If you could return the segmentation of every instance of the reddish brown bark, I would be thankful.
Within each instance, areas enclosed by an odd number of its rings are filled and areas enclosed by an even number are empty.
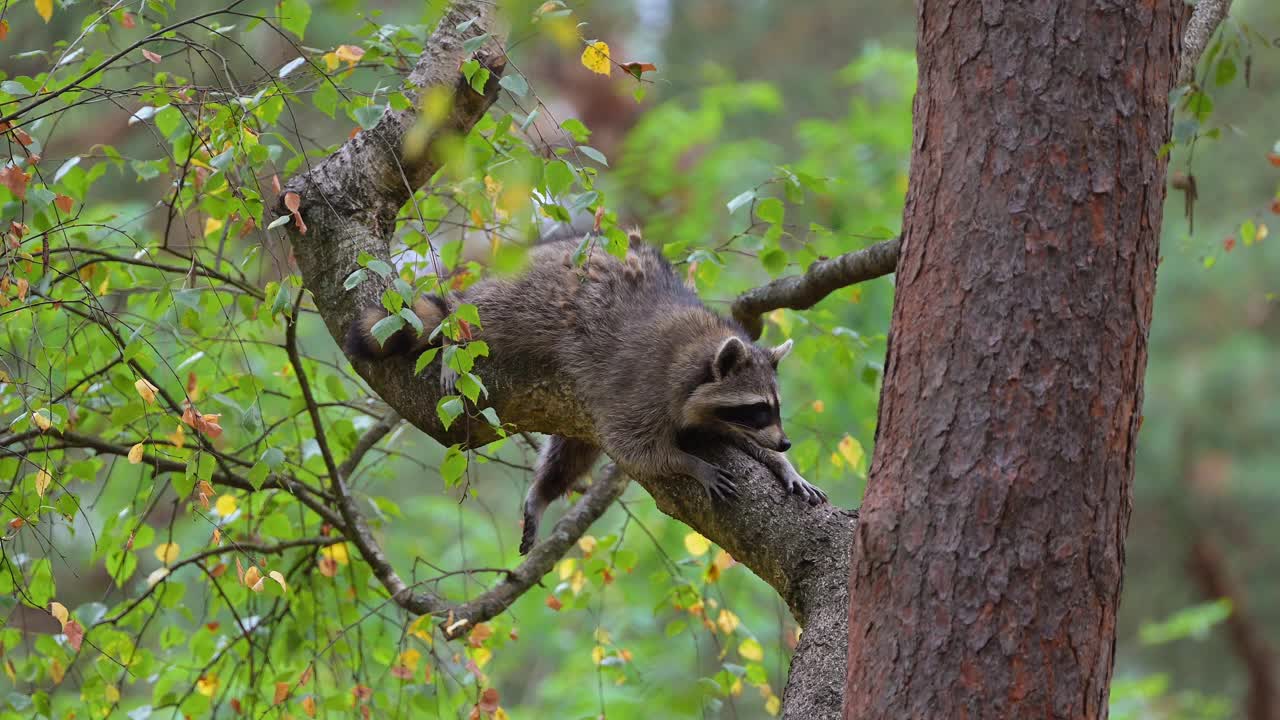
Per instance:
[[[915,141],[888,358],[871,477],[853,547],[845,718],[1096,718],[1106,714],[1138,426],[1165,180],[1165,163],[1157,155],[1169,132],[1168,98],[1177,68],[1185,9],[1181,0],[1139,2],[919,0],[919,89],[915,102]]]

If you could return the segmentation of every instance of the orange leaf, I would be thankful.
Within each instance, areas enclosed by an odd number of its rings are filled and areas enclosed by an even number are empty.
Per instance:
[[[545,602],[546,606],[554,611],[559,611],[563,606],[562,602],[554,595],[548,595]]]
[[[645,62],[628,62],[622,64],[623,69],[630,73],[638,78],[645,72],[657,72],[656,64]]]
[[[0,19],[0,42],[6,39],[8,35],[9,29],[9,25],[8,20]]]
[[[481,710],[488,713],[493,713],[498,709],[500,696],[498,690],[494,688],[488,688],[482,692],[480,701],[478,705]]]
[[[82,626],[74,619],[69,619],[64,627],[64,632],[67,637],[69,645],[76,651],[80,650],[85,632]]]
[[[284,204],[291,214],[298,228],[299,233],[305,235],[307,231],[307,227],[300,213],[300,196],[294,192],[287,192],[284,196]]]
[[[349,64],[353,64],[359,61],[365,53],[365,50],[357,46],[347,45],[340,45],[335,51],[336,58]]]
[[[66,195],[58,194],[60,195],[55,196],[54,204],[63,214],[69,214],[73,208],[74,202],[72,198]]]
[[[275,689],[273,701],[273,705],[279,705],[288,697],[290,690],[290,685],[286,682],[277,682],[275,685]]]
[[[126,29],[134,29],[136,26],[135,16],[129,12],[124,12],[121,21],[121,25]]]
[[[32,145],[33,140],[29,134],[20,128],[16,128],[13,132],[18,140],[24,147]],[[33,164],[39,160],[32,160]]]
[[[16,166],[10,166],[0,171],[0,184],[7,188],[20,200],[25,200],[26,189],[30,176],[26,173]]]

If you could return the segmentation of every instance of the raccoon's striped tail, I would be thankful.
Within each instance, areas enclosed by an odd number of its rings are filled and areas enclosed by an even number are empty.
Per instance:
[[[426,295],[417,299],[412,308],[423,324],[423,332],[419,333],[407,323],[387,338],[384,343],[380,343],[373,333],[373,326],[388,316],[383,308],[369,308],[363,311],[349,327],[343,348],[350,357],[367,360],[374,360],[402,354],[418,355],[434,343],[428,340],[431,333],[449,312],[448,306],[442,298],[434,295]]]

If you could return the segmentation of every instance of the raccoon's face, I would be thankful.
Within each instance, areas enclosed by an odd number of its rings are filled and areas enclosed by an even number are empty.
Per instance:
[[[683,413],[686,427],[735,435],[767,449],[784,452],[792,445],[783,430],[780,418],[780,404],[776,378],[776,369],[779,362],[793,348],[791,339],[772,349],[762,348],[731,335],[718,346],[700,383],[687,400]]]

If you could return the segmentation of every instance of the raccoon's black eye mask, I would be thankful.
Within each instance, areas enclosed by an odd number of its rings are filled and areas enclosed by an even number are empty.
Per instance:
[[[772,424],[774,419],[771,407],[764,402],[750,404],[717,408],[715,413],[718,418],[726,422],[755,429],[762,429]]]

